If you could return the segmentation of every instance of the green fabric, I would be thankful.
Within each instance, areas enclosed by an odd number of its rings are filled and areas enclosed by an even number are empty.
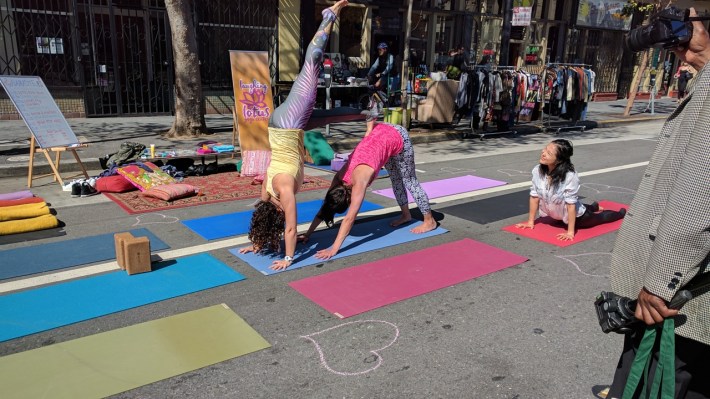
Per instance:
[[[636,354],[623,394],[621,399],[633,399],[639,385],[643,384],[639,398],[668,399],[673,399],[675,395],[675,344],[674,319],[668,317],[661,326],[651,326],[647,327]],[[650,388],[648,383],[649,379],[649,369],[654,347],[658,336],[660,340],[658,362]]]
[[[48,346],[0,358],[0,384],[3,399],[18,398],[100,398],[119,393],[246,354],[270,347],[269,343],[224,304],[222,304]]]
[[[317,131],[306,131],[304,135],[304,144],[315,165],[329,165],[335,154],[332,148],[321,133]]]

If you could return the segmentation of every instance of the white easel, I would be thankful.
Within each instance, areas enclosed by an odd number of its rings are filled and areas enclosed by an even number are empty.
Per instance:
[[[40,77],[34,76],[16,76],[0,75],[0,83],[3,87],[31,132],[30,143],[30,154],[27,185],[31,188],[33,180],[50,176],[62,186],[64,185],[63,179],[59,171],[61,152],[70,151],[81,168],[82,173],[67,178],[79,176],[89,177],[87,172],[75,149],[87,147],[87,144],[81,144],[64,117]],[[44,154],[53,173],[33,176],[34,156],[38,151]]]

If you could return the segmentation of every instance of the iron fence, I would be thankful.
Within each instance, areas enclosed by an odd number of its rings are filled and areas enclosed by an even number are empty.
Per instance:
[[[163,0],[0,0],[0,74],[41,76],[62,109],[93,116],[166,114],[174,111],[173,63],[169,22]],[[271,75],[275,74],[275,40],[278,12],[278,0],[216,0],[208,2],[195,2],[194,18],[196,23],[202,82],[207,92],[221,90],[226,97],[231,96],[231,73],[228,51],[236,49],[270,51]],[[0,101],[0,114],[15,113],[12,105],[7,101]]]

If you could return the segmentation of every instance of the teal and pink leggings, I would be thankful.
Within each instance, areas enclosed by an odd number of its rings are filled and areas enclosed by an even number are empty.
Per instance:
[[[329,39],[329,35],[326,30],[336,19],[335,12],[326,8],[323,12],[323,20],[308,47],[303,67],[298,75],[286,100],[274,110],[269,122],[269,126],[284,129],[304,129],[312,114],[316,99],[318,79],[320,71],[320,65],[323,59],[325,47]]]

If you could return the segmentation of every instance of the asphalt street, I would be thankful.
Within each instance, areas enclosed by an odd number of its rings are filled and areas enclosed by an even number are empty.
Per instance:
[[[506,186],[435,199],[431,208],[446,234],[266,277],[230,254],[228,250],[247,242],[244,236],[209,243],[187,229],[180,220],[247,210],[254,200],[235,201],[140,215],[129,215],[105,197],[72,198],[53,183],[33,187],[33,192],[49,201],[65,225],[64,236],[28,242],[12,242],[11,236],[0,238],[1,250],[143,227],[170,245],[172,249],[156,254],[168,258],[207,251],[245,276],[246,280],[0,343],[0,357],[210,306],[225,303],[271,343],[273,347],[119,394],[116,398],[431,398],[593,398],[591,387],[610,383],[622,343],[622,336],[602,334],[592,304],[599,291],[609,289],[609,264],[616,234],[608,234],[563,249],[508,233],[500,228],[525,219],[525,213],[484,224],[474,223],[437,211],[450,205],[465,204],[473,208],[484,201],[527,190],[530,173],[546,143],[557,137],[569,138],[575,145],[573,161],[581,176],[583,201],[607,200],[630,204],[663,123],[659,120],[579,132],[545,133],[487,138],[483,141],[458,139],[415,145],[418,178],[423,182],[468,175],[506,181]],[[330,314],[288,286],[289,282],[463,239],[469,238],[530,258],[526,263],[342,320]],[[0,295],[66,279],[99,273],[116,266],[109,263],[77,267],[71,271],[0,281]],[[365,217],[397,217],[396,201],[369,192],[366,199],[386,207]],[[0,193],[24,189],[25,176],[0,179]],[[323,190],[299,193],[299,202],[322,198]],[[388,178],[374,181],[371,191],[390,187]],[[330,174],[309,168],[307,174],[326,177]],[[446,273],[446,254],[441,253],[441,273]]]

